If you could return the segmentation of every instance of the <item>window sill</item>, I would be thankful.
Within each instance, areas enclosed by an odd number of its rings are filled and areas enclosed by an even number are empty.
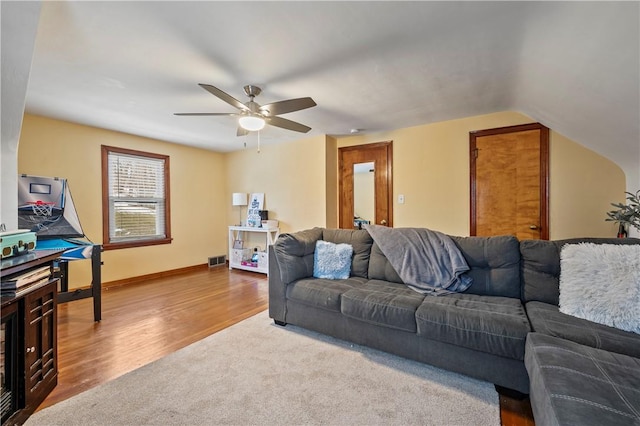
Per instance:
[[[123,242],[113,243],[103,243],[103,250],[111,250],[131,248],[138,247],[150,246],[155,245],[169,244],[172,242],[172,238],[163,238],[165,239],[144,240]]]

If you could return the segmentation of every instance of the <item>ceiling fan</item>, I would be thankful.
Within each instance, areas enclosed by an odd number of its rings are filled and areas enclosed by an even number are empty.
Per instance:
[[[215,96],[241,111],[233,113],[174,113],[175,115],[184,116],[239,116],[238,125],[237,136],[242,136],[247,134],[251,131],[259,131],[267,124],[289,130],[305,133],[312,129],[308,126],[277,116],[279,115],[297,111],[316,106],[316,103],[309,97],[284,100],[261,106],[253,100],[261,93],[261,88],[254,85],[248,85],[244,86],[245,94],[251,99],[247,102],[243,103],[221,90],[211,85],[205,84],[198,84],[203,88]]]

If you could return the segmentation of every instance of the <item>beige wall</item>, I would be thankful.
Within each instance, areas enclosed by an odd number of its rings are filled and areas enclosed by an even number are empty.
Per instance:
[[[457,235],[469,235],[469,131],[533,122],[529,117],[513,112],[503,112],[367,135],[335,138],[322,135],[280,144],[263,146],[260,154],[251,144],[244,150],[223,154],[31,115],[25,115],[18,153],[18,172],[34,175],[64,177],[68,179],[84,232],[94,243],[102,243],[100,144],[124,147],[169,155],[171,164],[172,232],[174,240],[171,245],[104,251],[103,283],[116,280],[206,263],[208,257],[227,253],[228,226],[237,223],[238,209],[231,205],[231,193],[236,192],[263,192],[270,218],[279,220],[282,233],[320,226],[335,227],[337,223],[337,148],[343,146],[393,140],[394,220],[395,227],[422,226]],[[610,201],[624,201],[625,179],[621,169],[607,159],[552,131],[550,143],[550,213],[552,239],[582,236],[615,236],[615,225],[604,220]],[[72,286],[89,284],[89,262],[72,262],[71,267]],[[405,194],[405,205],[397,204],[398,194]]]
[[[232,192],[265,193],[265,209],[269,211],[269,219],[278,219],[281,232],[290,232],[318,226],[326,226],[327,186],[326,158],[327,140],[325,136],[317,136],[286,143],[263,146],[258,154],[256,147],[249,144],[246,149],[225,154],[228,173],[226,197],[228,215],[234,214],[228,224],[237,223],[237,212],[231,205]]]
[[[338,147],[393,140],[393,161],[394,227],[427,227],[455,235],[469,235],[469,131],[529,123],[534,122],[529,117],[515,112],[502,112],[367,135],[338,138]],[[612,162],[552,131],[550,141],[550,238],[555,239],[582,236],[615,236],[611,222],[605,222],[608,203],[624,198],[625,179],[622,170]],[[405,204],[397,204],[397,197],[400,193],[405,196]]]
[[[615,202],[624,202],[624,192],[626,185],[625,175],[621,168],[604,157],[553,131],[550,140],[550,186],[551,198],[550,205],[551,239],[558,239],[582,236],[605,237],[614,237],[617,232],[617,225],[612,222],[605,222],[606,212],[614,209],[610,203]]]
[[[226,228],[218,225],[227,223],[227,209],[222,207],[230,204],[224,191],[226,180],[225,160],[222,154],[158,141],[116,132],[30,115],[25,115],[18,151],[18,173],[45,176],[55,176],[67,178],[83,229],[88,238],[95,243],[102,243],[101,144],[170,155],[170,172],[172,244],[107,251],[103,252],[103,283],[116,280],[206,263],[209,256],[225,254],[227,250]],[[74,287],[90,284],[90,262],[79,261],[70,263],[70,285]]]
[[[327,193],[326,210],[326,227],[331,228],[337,228],[339,223],[337,214],[338,210],[338,204],[339,200],[338,193],[338,166],[337,143],[337,139],[332,137],[326,137],[326,165],[325,169],[326,177],[326,189]]]

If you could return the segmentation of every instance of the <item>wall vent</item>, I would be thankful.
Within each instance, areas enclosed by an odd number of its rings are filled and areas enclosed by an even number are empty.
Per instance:
[[[225,265],[226,263],[226,255],[220,255],[222,256],[209,257],[208,260],[208,264],[209,268]]]

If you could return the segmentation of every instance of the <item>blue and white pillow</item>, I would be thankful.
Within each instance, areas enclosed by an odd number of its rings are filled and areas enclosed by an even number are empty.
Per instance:
[[[349,244],[343,243],[337,244],[321,240],[317,240],[314,256],[314,267],[313,276],[317,278],[332,279],[345,279],[349,278],[351,267],[351,263],[353,251],[353,247]]]

